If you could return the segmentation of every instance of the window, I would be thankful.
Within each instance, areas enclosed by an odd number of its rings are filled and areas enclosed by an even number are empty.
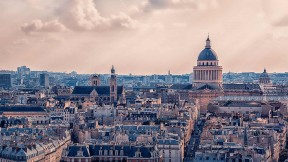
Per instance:
[[[110,150],[110,155],[113,155],[113,150]]]

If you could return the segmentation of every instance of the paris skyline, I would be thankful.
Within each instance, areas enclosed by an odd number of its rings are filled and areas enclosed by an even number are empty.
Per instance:
[[[280,1],[276,4],[270,0],[242,1],[225,1],[163,0],[148,0],[136,2],[129,0],[110,1],[98,0],[52,0],[48,2],[43,0],[12,0],[0,2],[1,12],[0,19],[2,23],[0,30],[0,48],[1,70],[15,70],[18,66],[25,65],[32,69],[62,72],[76,71],[80,73],[106,73],[113,64],[120,74],[135,74],[139,75],[152,74],[166,74],[170,68],[172,74],[180,74],[191,73],[193,68],[196,64],[197,57],[204,47],[207,34],[210,33],[211,45],[217,54],[224,72],[262,72],[265,67],[269,73],[276,72],[287,72],[288,48],[286,44],[288,37],[287,27],[288,23],[288,12],[285,8],[288,2]]]

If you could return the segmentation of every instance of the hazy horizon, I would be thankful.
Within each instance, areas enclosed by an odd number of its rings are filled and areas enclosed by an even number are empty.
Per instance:
[[[148,75],[159,74],[167,74],[170,68],[172,74],[187,74],[192,72],[197,60],[198,55],[205,45],[206,35],[210,33],[212,48],[217,54],[224,72],[252,72],[261,73],[265,67],[268,73],[278,73],[287,72],[288,64],[288,45],[288,12],[286,8],[288,1],[282,0],[277,1],[267,0],[244,1],[226,0],[141,0],[137,1],[129,0],[11,0],[7,1],[0,1],[1,14],[0,19],[2,23],[0,27],[0,70],[15,70],[20,66],[25,65],[33,70],[44,70],[58,72],[67,72],[76,71],[82,74],[90,74],[95,73],[108,74],[112,65],[114,65],[118,74]]]

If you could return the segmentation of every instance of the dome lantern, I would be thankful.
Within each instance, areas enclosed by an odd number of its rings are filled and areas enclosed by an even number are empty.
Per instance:
[[[205,48],[211,48],[210,40],[209,35],[208,33],[208,36],[206,40],[206,44]]]

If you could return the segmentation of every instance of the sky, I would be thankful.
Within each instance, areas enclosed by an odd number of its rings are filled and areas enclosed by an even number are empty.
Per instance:
[[[268,72],[288,72],[288,0],[282,0],[160,0],[8,0],[0,0],[0,70],[16,70],[17,66],[25,65],[34,70],[44,70],[62,72],[76,71],[80,73],[109,73],[111,66],[114,65],[118,74],[166,74],[170,68],[171,74],[184,74],[192,72],[197,60],[198,55],[204,47],[206,38],[209,33],[213,50],[216,51],[224,72],[262,72],[265,67]]]

